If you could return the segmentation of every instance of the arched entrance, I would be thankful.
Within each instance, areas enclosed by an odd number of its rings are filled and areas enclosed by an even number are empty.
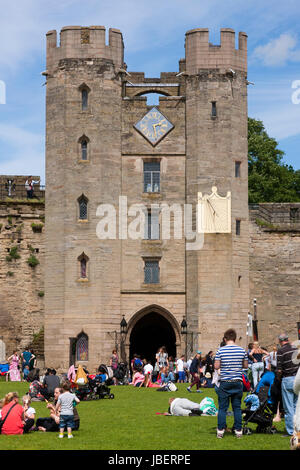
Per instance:
[[[131,361],[134,354],[139,354],[143,360],[144,358],[150,360],[154,366],[156,353],[159,347],[165,346],[168,354],[170,356],[176,357],[178,344],[178,334],[179,328],[176,321],[169,313],[164,310],[161,310],[157,307],[153,306],[137,314],[129,324],[129,357]]]

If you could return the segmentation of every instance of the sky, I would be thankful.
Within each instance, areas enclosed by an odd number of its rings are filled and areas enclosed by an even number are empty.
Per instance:
[[[145,0],[60,0],[15,0],[11,2],[0,0],[0,174],[26,174],[39,175],[45,183],[45,78],[40,73],[45,70],[45,35],[47,31],[55,29],[59,32],[63,26],[72,25],[88,26],[101,25],[107,28],[119,28],[122,32],[125,45],[125,60],[129,71],[142,71],[149,77],[159,77],[161,71],[167,72],[178,71],[178,60],[184,57],[184,43],[186,31],[199,27],[210,28],[210,43],[220,44],[220,28],[233,28],[236,32],[243,31],[248,34],[248,80],[254,84],[248,86],[248,112],[249,116],[263,121],[269,135],[279,141],[279,148],[285,152],[284,161],[300,170],[300,35],[298,18],[300,11],[300,0],[288,0],[284,2],[269,0],[185,0],[154,0],[150,2]]]

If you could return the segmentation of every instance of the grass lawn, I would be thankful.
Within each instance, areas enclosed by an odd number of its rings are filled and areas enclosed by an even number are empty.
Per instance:
[[[158,392],[154,389],[139,389],[128,386],[114,386],[110,389],[115,395],[115,399],[105,399],[94,401],[82,402],[77,406],[81,421],[79,431],[74,432],[74,439],[58,439],[57,433],[51,433],[33,432],[27,435],[17,436],[0,436],[0,450],[135,450],[289,450],[289,438],[281,436],[284,432],[284,422],[276,423],[278,434],[272,435],[255,433],[237,440],[232,434],[226,434],[224,438],[220,440],[216,438],[217,417],[180,417],[156,415],[156,412],[165,412],[168,408],[168,398],[173,397],[185,397],[198,403],[206,396],[213,397],[217,406],[217,398],[214,389],[202,389],[203,393],[187,393],[185,384],[179,384],[178,392]],[[17,391],[21,398],[28,390],[28,383],[16,383],[0,381],[0,398],[10,391]],[[44,417],[49,415],[44,402],[33,402],[32,406],[36,409],[36,417]],[[233,417],[227,417],[227,424],[230,428],[233,423]],[[251,428],[255,431],[256,425],[250,424]]]

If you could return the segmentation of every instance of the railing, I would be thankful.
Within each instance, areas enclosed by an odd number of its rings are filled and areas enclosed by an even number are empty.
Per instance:
[[[0,200],[44,200],[45,196],[45,186],[43,185],[36,184],[33,186],[34,190],[32,195],[27,193],[27,191],[25,187],[25,183],[23,184],[6,183],[2,183],[0,186]]]

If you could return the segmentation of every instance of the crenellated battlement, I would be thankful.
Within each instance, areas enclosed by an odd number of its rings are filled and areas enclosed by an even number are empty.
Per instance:
[[[122,67],[124,60],[124,46],[122,34],[118,29],[109,28],[109,44],[106,46],[105,36],[106,30],[104,26],[92,26],[88,27],[74,26],[66,26],[61,29],[60,36],[60,45],[57,44],[57,30],[50,31],[46,34],[47,40],[47,71],[53,70],[61,59],[74,58],[102,58],[112,60],[117,67]]]
[[[221,40],[220,45],[212,45],[209,41],[209,30],[206,28],[198,28],[188,31],[187,30],[185,43],[186,59],[186,72],[190,74],[195,74],[199,72],[199,69],[225,69],[232,68],[233,70],[237,70],[247,72],[247,37],[246,33],[242,32],[239,33],[239,48],[235,49],[235,30],[228,28],[221,28]]]

